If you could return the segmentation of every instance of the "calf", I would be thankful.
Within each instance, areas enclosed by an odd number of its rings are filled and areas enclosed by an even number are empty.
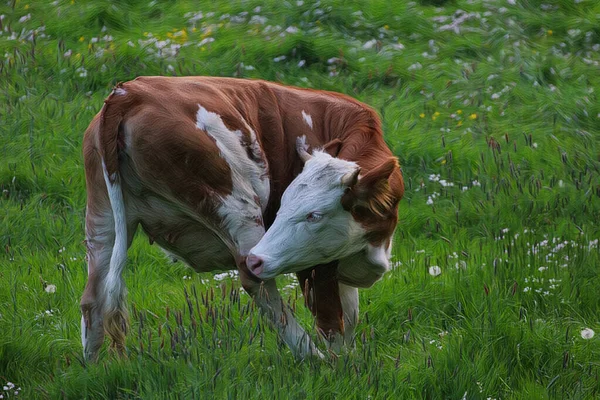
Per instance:
[[[123,352],[128,319],[125,301],[126,291],[122,276],[128,248],[139,224],[151,240],[198,272],[238,269],[242,285],[273,323],[284,341],[298,358],[321,354],[281,300],[273,278],[280,273],[296,272],[319,330],[336,349],[344,342],[351,342],[358,312],[358,287],[369,287],[388,270],[392,235],[397,223],[397,206],[403,194],[403,180],[396,160],[384,142],[377,114],[362,103],[341,94],[288,87],[263,81],[205,77],[143,77],[117,85],[85,133],[83,146],[87,190],[86,231],[88,279],[81,301],[84,356],[94,361],[107,333],[116,349]]]

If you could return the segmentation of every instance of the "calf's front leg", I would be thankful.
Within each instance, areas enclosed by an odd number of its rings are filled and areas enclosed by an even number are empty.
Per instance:
[[[278,290],[274,279],[263,281],[257,278],[249,272],[244,262],[238,264],[242,285],[247,292],[251,295],[263,314],[266,315],[274,326],[282,340],[286,343],[296,358],[301,360],[314,357],[319,358],[324,358],[322,354],[316,347],[310,337],[306,332],[298,323],[291,310],[283,301]]]

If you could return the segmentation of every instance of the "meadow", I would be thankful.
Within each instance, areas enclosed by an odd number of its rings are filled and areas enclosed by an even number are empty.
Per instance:
[[[600,399],[600,3],[594,0],[423,0],[416,2],[379,0],[187,1],[2,0],[0,11],[0,398],[137,398],[544,399]],[[297,362],[244,293],[235,274],[196,274],[180,264],[172,264],[138,232],[125,275],[131,319],[127,358],[119,358],[105,347],[98,364],[86,364],[81,357],[79,300],[87,277],[84,240],[85,187],[81,148],[83,132],[115,84],[142,75],[209,75],[267,79],[285,84],[344,92],[374,107],[381,114],[387,142],[401,162],[406,184],[393,251],[393,269],[370,289],[362,290],[356,349],[321,362]],[[305,327],[318,337],[294,278],[282,275],[277,284]]]

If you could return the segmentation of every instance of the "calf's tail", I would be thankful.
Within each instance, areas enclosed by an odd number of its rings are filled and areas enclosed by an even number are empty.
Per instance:
[[[126,296],[126,289],[122,275],[127,260],[128,240],[126,211],[123,194],[121,177],[119,173],[118,156],[118,146],[122,138],[122,124],[127,104],[119,98],[126,92],[118,85],[106,100],[100,116],[99,148],[102,160],[104,178],[113,215],[115,236],[109,268],[104,280],[104,329],[107,335],[111,338],[113,347],[120,352],[125,351],[125,337],[128,327],[128,314],[125,300]]]

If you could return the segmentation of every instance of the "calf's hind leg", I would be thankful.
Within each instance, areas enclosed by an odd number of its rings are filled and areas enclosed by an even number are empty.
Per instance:
[[[125,303],[126,289],[121,275],[126,261],[126,254],[135,230],[135,224],[127,221],[122,189],[119,176],[113,182],[109,181],[100,159],[96,152],[86,151],[84,155],[85,160],[87,195],[86,222],[86,236],[88,267],[88,280],[80,304],[82,313],[81,328],[81,335],[85,360],[96,360],[99,350],[103,343],[105,332],[112,340],[112,344],[119,352],[123,352],[128,318]]]
[[[133,222],[127,223],[127,233],[126,246],[119,250],[115,243],[115,224],[112,212],[110,208],[101,212],[90,212],[89,205],[86,217],[86,237],[88,272],[88,279],[80,304],[82,314],[81,325],[81,337],[85,360],[93,361],[97,359],[98,352],[104,341],[105,333],[109,336],[113,348],[122,354],[125,349],[125,337],[128,325],[128,314],[125,301],[126,289],[121,275],[126,260],[124,254],[114,254],[126,252],[132,241],[136,226]]]
[[[82,314],[81,325],[81,337],[85,359],[92,362],[97,359],[98,352],[104,341],[104,310],[105,296],[104,281],[108,272],[114,243],[114,222],[110,208],[103,213],[90,213],[89,206],[86,218],[86,237],[88,272],[88,278],[80,305]]]

